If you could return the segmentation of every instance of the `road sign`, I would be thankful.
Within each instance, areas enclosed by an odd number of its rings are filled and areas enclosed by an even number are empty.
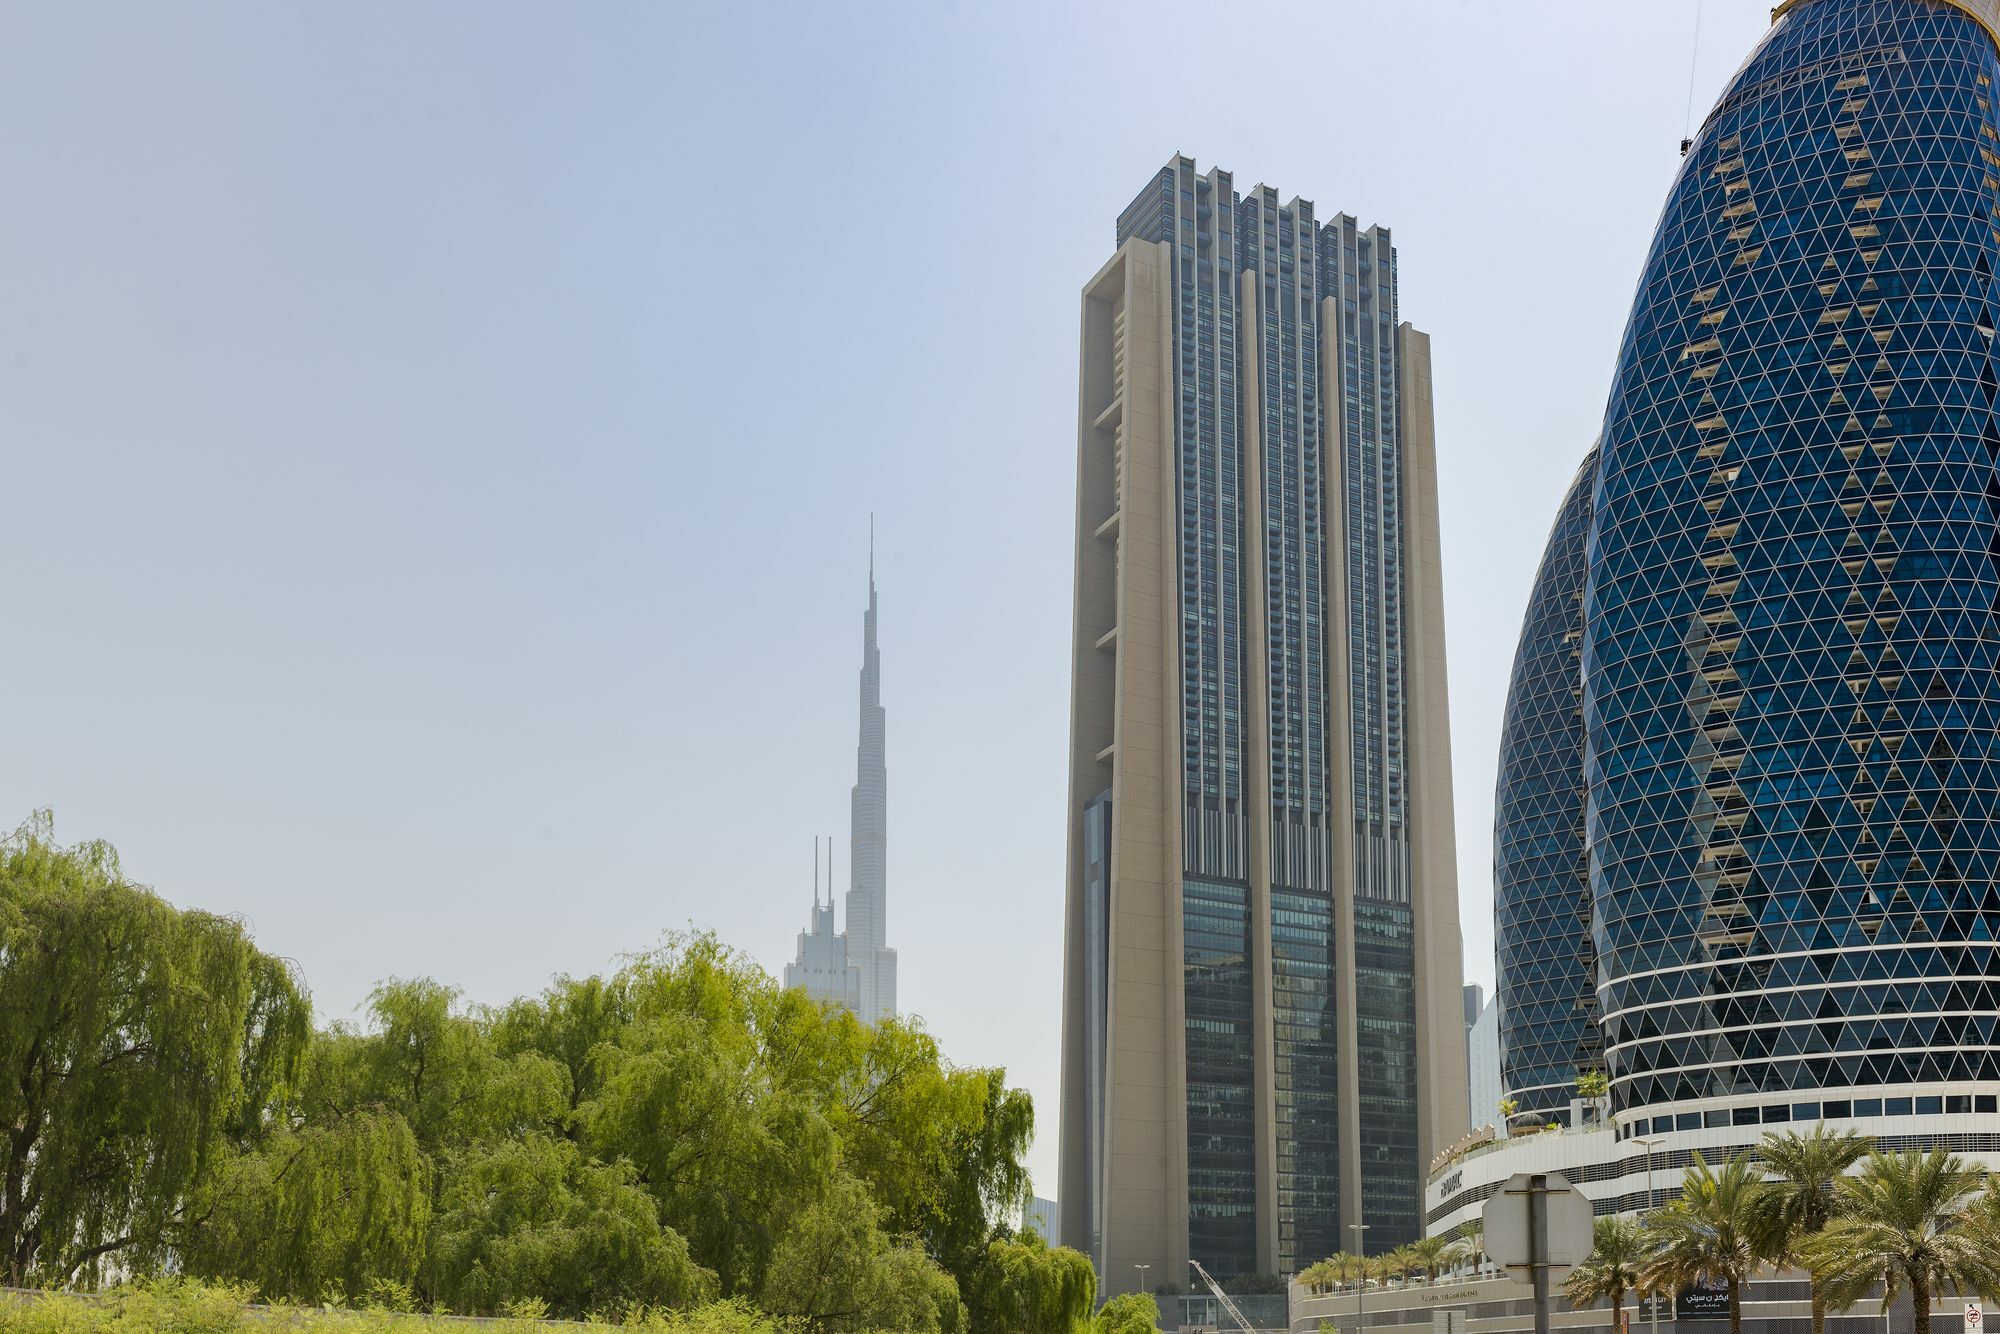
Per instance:
[[[1533,1286],[1534,1334],[1551,1334],[1552,1294],[1556,1281],[1587,1259],[1593,1247],[1592,1209],[1589,1201],[1558,1173],[1524,1173],[1513,1176],[1486,1204],[1483,1214],[1484,1243],[1487,1254],[1504,1266],[1515,1281]]]
[[[1529,1203],[1536,1193],[1535,1180],[1541,1179],[1540,1198],[1546,1202],[1547,1247],[1540,1260],[1550,1268],[1552,1281],[1558,1280],[1571,1268],[1586,1261],[1593,1247],[1592,1210],[1589,1201],[1559,1173],[1536,1174],[1518,1173],[1487,1201],[1483,1215],[1485,1252],[1519,1283],[1532,1284],[1535,1260]]]
[[[1983,1334],[1983,1305],[1977,1301],[1969,1301],[1965,1304],[1963,1326],[1964,1334]]]

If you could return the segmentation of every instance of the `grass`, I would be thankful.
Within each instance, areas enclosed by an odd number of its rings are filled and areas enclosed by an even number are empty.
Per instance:
[[[321,1334],[459,1334],[478,1329],[504,1334],[549,1334],[558,1329],[615,1328],[654,1334],[788,1334],[787,1326],[738,1303],[721,1303],[690,1312],[643,1313],[621,1322],[551,1322],[534,1318],[532,1312],[490,1319],[415,1314],[376,1309],[364,1310],[250,1305],[243,1290],[181,1281],[147,1281],[95,1294],[0,1291],[0,1334],[230,1334],[235,1331],[300,1330]]]

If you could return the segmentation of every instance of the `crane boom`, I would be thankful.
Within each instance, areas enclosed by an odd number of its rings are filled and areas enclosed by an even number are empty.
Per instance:
[[[1198,1261],[1190,1259],[1190,1265],[1244,1334],[1256,1334],[1252,1327],[1236,1305]]]

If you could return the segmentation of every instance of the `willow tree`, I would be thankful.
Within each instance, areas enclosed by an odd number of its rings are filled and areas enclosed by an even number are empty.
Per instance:
[[[419,1275],[430,1212],[431,1171],[405,1121],[393,1111],[370,1107],[319,1123],[279,1127],[250,1148],[229,1147],[210,1187],[198,1192],[178,1251],[181,1270],[189,1276],[249,1285],[263,1300],[288,1299],[315,1303],[368,1298],[412,1285]]]
[[[310,1006],[285,963],[257,951],[239,921],[176,908],[124,878],[114,850],[102,842],[59,848],[45,812],[0,844],[0,1276],[10,1283],[93,1282],[114,1257],[123,1268],[146,1267],[163,1254],[230,1135],[256,1134],[293,1081],[310,1035]]]

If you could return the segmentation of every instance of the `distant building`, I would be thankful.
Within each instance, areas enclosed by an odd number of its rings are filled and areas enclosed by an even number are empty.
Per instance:
[[[1501,1074],[1500,1042],[1501,1012],[1500,999],[1496,996],[1483,1005],[1467,1035],[1469,1124],[1475,1128],[1499,1123],[1498,1105],[1504,1095]]]
[[[821,907],[817,886],[817,850],[815,854],[815,903],[808,930],[800,934],[797,959],[784,969],[785,986],[802,988],[815,998],[844,1006],[870,1025],[897,1014],[897,952],[886,945],[886,867],[887,821],[886,714],[880,702],[881,666],[877,639],[878,605],[871,534],[868,607],[864,619],[864,657],[860,677],[860,725],[857,752],[857,778],[851,794],[850,887],[846,897],[847,932],[835,933],[831,840],[828,849],[826,904]]]
[[[861,1014],[861,983],[859,970],[849,963],[847,937],[836,932],[832,887],[832,839],[828,839],[827,900],[820,904],[818,880],[818,844],[815,840],[815,870],[814,903],[808,930],[799,933],[797,959],[784,968],[784,986],[804,990],[815,999],[844,1007],[854,1013]]]
[[[864,620],[864,658],[860,676],[860,731],[857,749],[857,778],[851,795],[850,886],[846,896],[848,959],[860,975],[860,1000],[856,1013],[870,1025],[897,1013],[897,955],[886,943],[887,778],[886,755],[886,714],[881,704],[881,662],[877,640],[878,608],[871,532],[868,605]]]
[[[1469,1043],[1472,1030],[1485,1006],[1484,988],[1477,984],[1466,984],[1462,990],[1464,1024],[1468,1040],[1466,1074],[1469,1085],[1472,1066],[1472,1056]],[[1475,1106],[1471,1125],[1476,1126],[1481,1123]]]
[[[1059,1230],[1059,1207],[1057,1201],[1034,1197],[1023,1214],[1023,1232],[1035,1232],[1052,1246],[1058,1244]]]

